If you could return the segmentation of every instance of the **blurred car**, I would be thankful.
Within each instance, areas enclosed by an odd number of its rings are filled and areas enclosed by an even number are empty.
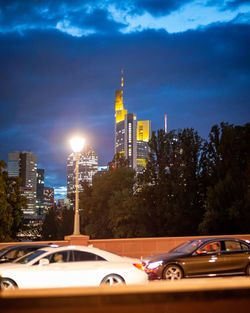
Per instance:
[[[1,289],[21,288],[39,288],[62,287],[98,286],[102,284],[110,285],[119,284],[145,284],[148,280],[148,275],[143,271],[141,260],[118,256],[112,253],[91,247],[83,246],[69,246],[67,247],[46,247],[30,253],[25,256],[18,259],[13,262],[0,265],[0,283]]]
[[[165,254],[156,255],[144,258],[143,263],[145,271],[149,274],[149,280],[158,279],[177,280],[190,277],[198,277],[230,275],[250,275],[250,242],[248,241],[232,238],[208,238],[204,239],[199,239],[190,241],[182,244]]]
[[[36,250],[41,248],[49,246],[48,244],[35,244],[31,243],[33,244],[23,244],[11,246],[8,246],[0,250],[0,263],[2,263],[11,262],[20,257],[23,256],[28,253]]]

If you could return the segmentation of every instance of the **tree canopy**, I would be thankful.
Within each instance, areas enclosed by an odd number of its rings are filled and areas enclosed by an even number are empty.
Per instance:
[[[6,164],[4,161],[0,161],[0,241],[7,241],[15,239],[17,234],[22,228],[22,215],[23,210],[27,208],[27,203],[26,198],[21,195],[20,186],[20,178],[16,178],[8,177],[8,172],[4,170],[6,168]]]
[[[189,128],[166,133],[162,130],[153,133],[149,145],[150,150],[145,171],[137,177],[134,171],[128,168],[126,160],[122,157],[116,156],[110,164],[109,171],[93,179],[93,186],[85,186],[80,198],[82,232],[96,238],[158,236],[171,236],[227,234],[248,232],[250,222],[249,179],[249,144],[249,124],[242,126],[235,126],[222,123],[212,127],[207,141],[201,138],[195,130]]]

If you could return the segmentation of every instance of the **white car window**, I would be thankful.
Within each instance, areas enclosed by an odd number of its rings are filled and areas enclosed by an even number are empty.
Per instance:
[[[97,255],[93,253],[83,251],[79,251],[75,250],[73,252],[74,256],[73,260],[76,262],[81,261],[106,261],[106,260],[98,255]]]

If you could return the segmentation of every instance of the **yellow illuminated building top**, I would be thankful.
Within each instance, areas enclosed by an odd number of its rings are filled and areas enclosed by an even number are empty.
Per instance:
[[[142,141],[149,142],[150,136],[150,121],[148,120],[144,121],[137,121],[137,139],[138,141]]]
[[[115,111],[116,123],[118,123],[124,120],[125,118],[126,113],[127,115],[127,110],[124,109],[123,102],[123,84],[124,86],[123,77],[123,70],[122,68],[121,75],[121,88],[120,90],[116,90],[115,95]]]

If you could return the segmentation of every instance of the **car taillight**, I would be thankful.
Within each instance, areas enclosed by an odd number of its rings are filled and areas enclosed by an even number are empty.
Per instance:
[[[138,269],[144,271],[145,271],[145,269],[143,265],[144,264],[138,263],[134,263],[133,265]]]

